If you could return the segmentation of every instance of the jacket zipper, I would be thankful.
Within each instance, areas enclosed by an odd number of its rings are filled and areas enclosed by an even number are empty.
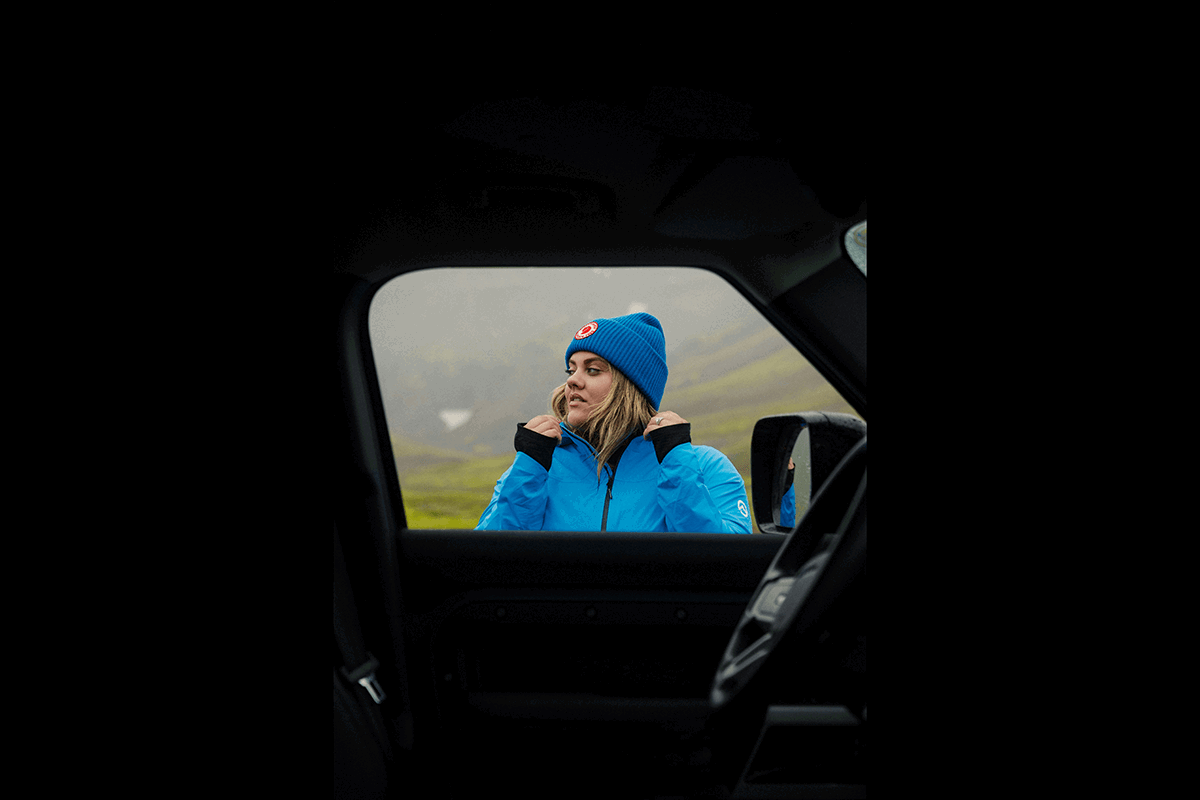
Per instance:
[[[601,528],[601,532],[606,532],[608,509],[609,511],[609,503],[612,498],[612,490],[615,479],[615,469],[612,465],[606,464],[605,469],[609,471],[609,478],[606,491],[606,495],[602,515]],[[586,445],[592,452],[594,458],[596,455],[596,450],[585,440],[570,434],[578,441]],[[632,439],[632,433],[629,438]]]
[[[607,517],[609,508],[609,503],[612,498],[612,493],[613,483],[615,479],[615,469],[606,466],[610,471],[610,475],[608,483],[602,517],[601,532],[606,532]]]
[[[612,498],[612,491],[615,479],[615,471],[619,463],[619,459],[616,465],[605,465],[610,472],[602,518],[601,533],[606,531],[609,502]],[[629,446],[627,441],[624,447],[618,452],[623,456],[625,449]],[[629,439],[632,440],[634,434],[630,434]]]

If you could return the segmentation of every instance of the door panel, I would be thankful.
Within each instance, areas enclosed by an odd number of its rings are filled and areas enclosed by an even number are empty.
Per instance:
[[[575,796],[626,790],[635,784],[663,795],[701,790],[746,754],[720,747],[714,739],[729,731],[715,728],[708,700],[712,677],[737,620],[782,541],[782,537],[669,534],[425,531],[406,530],[400,534],[401,566],[412,665],[425,668],[413,675],[414,701],[438,722],[435,751],[448,763],[460,752],[471,752],[469,771],[442,764],[458,795],[469,796],[501,782],[523,793]]]
[[[535,587],[674,589],[753,591],[784,537],[771,536],[740,537],[718,534],[644,533],[608,532],[405,530],[400,533],[402,582],[407,608],[418,612],[441,604],[457,592],[478,588]]]

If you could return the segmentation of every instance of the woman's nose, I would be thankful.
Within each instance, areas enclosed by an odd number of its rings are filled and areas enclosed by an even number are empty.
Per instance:
[[[571,388],[577,389],[582,387],[582,382],[579,376],[580,374],[577,370],[576,372],[568,376],[567,385]]]

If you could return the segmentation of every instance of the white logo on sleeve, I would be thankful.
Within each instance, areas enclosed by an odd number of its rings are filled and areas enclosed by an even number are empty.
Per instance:
[[[743,516],[748,517],[748,510],[746,504],[743,500],[738,500],[738,507]]]

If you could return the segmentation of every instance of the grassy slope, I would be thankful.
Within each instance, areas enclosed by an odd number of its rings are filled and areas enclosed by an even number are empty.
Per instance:
[[[392,441],[409,528],[474,528],[489,501],[496,481],[512,462],[512,454],[482,458],[475,458],[450,450],[445,450],[411,442],[393,435]]]

